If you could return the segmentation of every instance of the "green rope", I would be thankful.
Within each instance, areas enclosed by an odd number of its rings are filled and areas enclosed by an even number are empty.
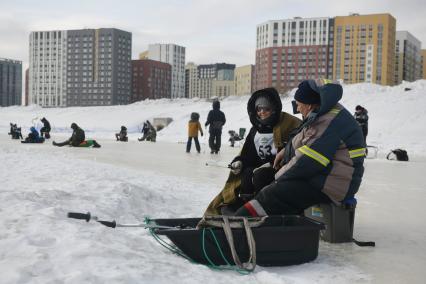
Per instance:
[[[202,234],[202,247],[204,256],[209,264],[202,264],[210,268],[210,269],[222,271],[227,270],[235,271],[243,275],[248,275],[251,271],[234,267],[226,258],[214,233],[212,229],[208,227],[208,230],[212,236],[218,251],[222,258],[225,262],[227,266],[221,266],[215,265],[209,257],[206,250],[205,243],[205,233],[206,229],[203,227]],[[182,252],[177,246],[170,244],[165,241],[154,232],[154,228],[149,228],[149,233],[159,244],[173,253],[178,255],[186,259],[192,263],[201,264],[195,261]],[[145,216],[144,221],[147,224],[153,223],[151,219]]]

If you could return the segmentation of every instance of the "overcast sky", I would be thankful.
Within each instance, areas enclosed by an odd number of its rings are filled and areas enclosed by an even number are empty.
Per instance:
[[[240,65],[255,64],[255,39],[256,25],[269,20],[277,20],[297,17],[323,17],[344,16],[350,13],[370,14],[375,13],[390,13],[397,19],[397,30],[407,30],[420,40],[424,49],[426,45],[426,0],[420,0],[334,0],[330,1],[316,0],[176,0],[72,0],[68,1],[54,0],[39,1],[21,0],[2,0],[0,7],[0,58],[22,59],[25,69],[28,65],[28,40],[30,31],[79,29],[86,28],[118,28],[132,33],[133,49],[132,58],[136,59],[139,53],[147,49],[149,43],[174,43],[186,47],[186,60],[201,64],[224,62]]]

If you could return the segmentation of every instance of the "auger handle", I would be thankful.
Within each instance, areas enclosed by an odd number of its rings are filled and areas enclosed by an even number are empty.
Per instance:
[[[84,213],[72,212],[68,212],[67,217],[70,218],[86,220],[86,222],[89,222],[91,218],[91,216],[90,212]]]

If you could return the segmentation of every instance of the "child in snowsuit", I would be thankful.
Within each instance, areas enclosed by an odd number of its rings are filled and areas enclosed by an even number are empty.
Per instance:
[[[121,128],[120,132],[115,134],[117,141],[121,141],[126,142],[128,141],[127,132],[127,128],[125,126],[121,126]]]
[[[203,131],[201,125],[199,121],[199,114],[195,112],[191,114],[191,118],[189,122],[188,123],[188,139],[186,147],[186,152],[189,153],[191,149],[192,139],[194,139],[195,144],[197,152],[200,153],[200,146],[198,138],[198,133],[199,131],[202,137],[203,135]]]
[[[44,117],[40,120],[42,121],[44,125],[40,130],[41,137],[43,137],[43,136],[47,139],[51,138],[50,137],[50,135],[51,127],[49,121]]]

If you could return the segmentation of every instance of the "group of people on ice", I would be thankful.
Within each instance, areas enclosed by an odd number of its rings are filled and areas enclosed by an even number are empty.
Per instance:
[[[289,214],[302,214],[305,209],[319,203],[332,203],[339,204],[354,197],[360,186],[364,171],[363,165],[366,151],[365,136],[354,116],[339,103],[343,93],[342,87],[337,83],[324,80],[305,80],[300,83],[294,96],[296,111],[302,113],[303,121],[283,111],[279,93],[273,88],[262,89],[253,93],[247,104],[248,115],[252,126],[245,140],[240,153],[230,164],[231,171],[223,189],[211,202],[205,211],[205,215],[259,216]]]
[[[59,146],[88,147],[101,148],[100,144],[95,140],[90,139],[86,140],[84,130],[79,127],[76,123],[71,123],[71,129],[73,130],[72,134],[70,138],[62,142],[58,143],[54,141],[51,143],[55,146]],[[43,126],[40,130],[40,134],[34,126],[30,128],[30,132],[28,135],[21,143],[43,143],[46,139],[50,139],[50,135],[51,127],[50,123],[44,116],[41,120]],[[12,139],[23,139],[21,132],[21,128],[18,128],[16,124],[10,123],[11,128],[9,133],[12,137]]]
[[[12,139],[24,139],[21,143],[43,143],[45,140],[50,138],[50,134],[51,128],[49,121],[45,118],[43,117],[41,120],[42,124],[43,122],[43,126],[40,130],[40,134],[35,127],[31,127],[28,135],[25,139],[23,138],[21,130],[22,129],[16,125],[18,124],[10,123],[10,132],[7,134],[11,135]]]

